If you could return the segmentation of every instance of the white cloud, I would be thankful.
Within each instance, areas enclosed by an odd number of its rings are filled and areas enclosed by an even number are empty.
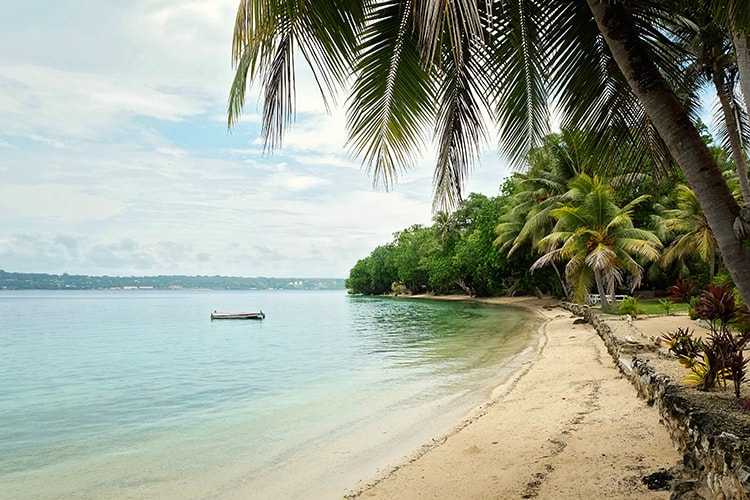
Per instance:
[[[226,129],[226,102],[232,76],[230,65],[231,39],[237,0],[141,0],[130,2],[82,0],[74,3],[12,3],[0,21],[0,44],[15,49],[0,52],[0,114],[5,118],[0,140],[3,155],[0,170],[0,263],[6,271],[105,274],[152,274],[159,273],[345,277],[352,265],[376,247],[391,240],[392,233],[416,223],[430,224],[432,164],[428,156],[389,193],[371,190],[371,180],[346,148],[345,111],[340,106],[327,115],[318,91],[307,70],[298,72],[297,119],[285,136],[284,147],[271,155],[263,154],[256,90],[251,90],[243,119],[230,134]],[[471,182],[478,186],[495,177],[488,194],[494,194],[501,176],[485,166]]]

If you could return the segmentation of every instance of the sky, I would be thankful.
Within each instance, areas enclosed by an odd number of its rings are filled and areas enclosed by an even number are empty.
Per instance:
[[[285,136],[283,147],[270,155],[263,152],[257,87],[251,90],[241,122],[229,132],[226,123],[227,97],[233,74],[231,64],[231,36],[238,0],[73,0],[66,2],[43,0],[36,2],[9,2],[0,18],[0,192],[0,268],[4,271],[128,276],[161,274],[345,278],[356,261],[393,238],[393,233],[415,224],[432,224],[432,146],[427,144],[420,165],[404,174],[390,191],[376,190],[358,158],[348,149],[343,107],[327,115],[316,87],[301,69],[297,87],[297,118]],[[469,178],[466,191],[495,196],[503,179],[512,173],[490,145]]]

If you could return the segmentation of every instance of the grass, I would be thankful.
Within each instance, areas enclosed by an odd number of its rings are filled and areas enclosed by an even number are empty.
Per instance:
[[[660,304],[659,299],[638,299],[638,306],[644,311],[643,314],[652,315],[656,315],[665,314],[664,308]],[[685,303],[673,303],[673,305],[670,314],[681,312],[687,312],[689,309],[689,304]],[[608,310],[604,313],[615,314],[613,310]]]
[[[645,314],[664,314],[664,308],[660,304],[658,299],[649,299],[647,300],[639,300],[639,305],[645,312]],[[680,303],[673,303],[670,313],[685,312],[689,311],[689,304],[682,302]]]

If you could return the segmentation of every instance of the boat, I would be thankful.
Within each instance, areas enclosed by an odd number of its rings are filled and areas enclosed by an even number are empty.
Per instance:
[[[258,312],[222,312],[214,311],[211,315],[211,320],[218,319],[229,319],[248,320],[252,319],[257,320],[261,320],[265,318],[265,314],[262,310]]]

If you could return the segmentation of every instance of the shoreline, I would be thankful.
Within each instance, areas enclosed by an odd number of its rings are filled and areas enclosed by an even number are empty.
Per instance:
[[[403,467],[416,461],[437,447],[441,446],[452,436],[458,433],[486,414],[489,408],[506,392],[511,390],[529,369],[546,342],[543,327],[546,320],[540,308],[558,303],[557,299],[540,299],[529,297],[499,297],[478,299],[462,295],[436,296],[426,294],[397,297],[401,299],[424,299],[429,300],[478,302],[521,309],[534,316],[539,323],[535,328],[525,328],[523,334],[526,338],[525,347],[496,366],[493,377],[487,379],[477,391],[481,391],[482,396],[474,398],[478,401],[471,407],[465,406],[446,413],[441,410],[440,416],[452,414],[454,420],[440,425],[429,426],[432,431],[428,439],[410,447],[399,447],[398,453],[390,453],[391,461],[382,463],[370,473],[351,475],[350,486],[342,491],[343,498],[357,498],[367,490],[391,476]]]
[[[658,411],[640,399],[632,385],[619,373],[592,325],[576,323],[572,314],[558,306],[559,300],[530,297],[499,297],[480,299],[464,296],[421,296],[408,297],[441,300],[465,300],[522,307],[542,317],[538,343],[533,354],[492,391],[491,398],[445,436],[427,445],[411,458],[395,466],[368,484],[359,485],[350,491],[346,498],[420,499],[425,498],[620,498],[668,499],[670,492],[649,490],[641,481],[644,476],[679,466],[682,457],[673,447],[668,431],[660,422]]]

